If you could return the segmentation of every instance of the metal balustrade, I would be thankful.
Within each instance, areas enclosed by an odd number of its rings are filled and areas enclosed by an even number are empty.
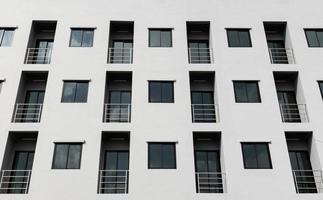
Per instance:
[[[293,170],[293,174],[296,190],[297,193],[322,193],[323,191],[323,181],[322,170]]]
[[[281,115],[282,117],[282,121],[288,123],[296,123],[307,122],[309,121],[308,117],[306,104],[280,104]]]
[[[219,172],[196,172],[197,192],[200,193],[225,193],[226,191],[226,184],[225,173]]]
[[[99,173],[99,186],[98,191],[100,194],[111,193],[124,193],[124,194],[128,193],[128,187],[129,171],[127,170],[100,170]]]
[[[108,53],[108,63],[113,64],[113,63],[118,64],[129,64],[133,63],[133,49],[131,48],[109,48]]]
[[[0,188],[0,193],[4,193],[21,194],[27,194],[28,192],[31,174],[32,170],[3,170],[1,171]]]
[[[52,48],[27,48],[26,58],[25,60],[25,64],[50,64],[52,51]]]
[[[189,63],[194,64],[208,64],[213,63],[213,52],[212,48],[189,48],[188,51]]]
[[[15,110],[13,120],[13,122],[18,123],[36,123],[40,122],[43,104],[22,104],[18,103],[17,105],[16,103]]]
[[[269,48],[269,52],[272,65],[273,64],[295,64],[294,53],[293,54],[293,49],[289,48]]]
[[[192,104],[192,119],[194,123],[197,122],[203,122],[208,123],[206,122],[212,123],[212,122],[214,123],[219,121],[218,112],[218,106],[215,104]]]
[[[104,122],[130,122],[131,108],[131,104],[105,104],[104,118]]]

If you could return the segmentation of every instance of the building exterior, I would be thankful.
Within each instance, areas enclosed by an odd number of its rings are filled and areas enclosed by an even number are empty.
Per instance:
[[[2,3],[0,17],[0,160],[1,167],[0,200],[70,200],[83,199],[100,200],[104,199],[123,200],[153,199],[230,200],[282,199],[287,200],[314,200],[323,199],[322,163],[323,159],[323,81],[323,34],[322,1],[268,0],[204,0],[200,1],[184,0],[115,1],[93,0],[64,1],[36,0],[22,1],[13,0]]]

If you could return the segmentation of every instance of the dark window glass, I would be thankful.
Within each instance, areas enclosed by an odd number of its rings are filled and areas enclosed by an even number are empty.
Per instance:
[[[258,85],[258,82],[256,81],[234,81],[234,85],[235,97],[237,103],[257,103],[261,102]]]
[[[70,47],[92,47],[93,45],[94,29],[73,29],[71,30]]]
[[[11,46],[14,34],[14,29],[10,28],[0,28],[0,47],[6,47]]]
[[[229,47],[250,47],[252,46],[251,41],[249,29],[227,29],[227,34]]]
[[[323,81],[320,81],[318,82],[321,94],[321,95],[323,99]]]
[[[242,149],[244,165],[245,169],[271,169],[272,167],[270,155],[269,150],[268,143],[242,143]]]
[[[149,143],[148,146],[148,168],[151,169],[176,169],[176,156],[175,143]]]
[[[149,29],[149,47],[171,47],[172,45],[172,33],[171,29]]]
[[[55,169],[80,169],[81,156],[82,146],[80,143],[69,143],[71,144],[63,143],[56,143],[55,146],[53,162],[52,168]]]
[[[174,101],[173,82],[171,81],[149,81],[149,102],[156,103],[173,103]]]
[[[64,82],[62,98],[61,102],[76,102],[78,103],[87,102],[88,88],[88,82],[80,82],[66,81]]]
[[[304,31],[306,32],[305,33],[307,41],[309,47],[323,47],[323,29],[308,29]]]

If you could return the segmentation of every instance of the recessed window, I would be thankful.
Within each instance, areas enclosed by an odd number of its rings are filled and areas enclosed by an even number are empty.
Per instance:
[[[229,47],[250,47],[252,46],[251,42],[250,31],[249,29],[227,29],[227,34]]]
[[[11,46],[13,40],[14,34],[15,29],[13,28],[1,28],[0,26],[0,47],[7,47]]]
[[[0,80],[0,92],[1,94],[2,86],[4,81],[2,80]]]
[[[172,30],[170,29],[149,29],[149,47],[172,47]]]
[[[322,98],[323,98],[323,81],[318,81],[319,86]]]
[[[81,29],[72,28],[71,30],[70,47],[92,47],[93,45],[94,29],[83,28]]]
[[[268,143],[241,143],[243,156],[244,166],[245,169],[272,169],[272,167]]]
[[[56,143],[55,145],[54,156],[53,160],[52,169],[80,169],[81,158],[82,144],[80,143]]]
[[[154,103],[173,103],[174,101],[174,96],[173,81],[149,81],[149,102]]]
[[[305,33],[307,41],[309,47],[323,47],[323,29],[305,29]]]
[[[61,102],[62,102],[69,103],[67,102],[76,103],[83,103],[87,102],[88,90],[88,81],[64,81],[62,98]]]
[[[234,81],[233,83],[234,85],[235,99],[237,103],[260,103],[261,101],[258,84],[258,81]]]
[[[151,169],[176,169],[176,156],[175,143],[160,143],[150,142],[152,143],[148,143],[148,168]]]

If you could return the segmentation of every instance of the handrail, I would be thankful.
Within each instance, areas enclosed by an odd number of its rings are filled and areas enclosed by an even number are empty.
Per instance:
[[[226,178],[225,173],[221,172],[196,172],[197,192],[200,193],[225,193],[226,191]]]
[[[292,48],[268,48],[269,52],[272,65],[273,64],[295,64],[294,53]]]
[[[36,123],[40,122],[43,104],[31,104],[21,103],[17,103],[15,107],[14,115],[13,118],[13,122],[16,123],[26,123],[30,122],[32,123]]]
[[[99,170],[99,185],[98,192],[99,194],[112,193],[128,193],[128,184],[129,170]]]
[[[109,48],[108,51],[108,63],[111,64],[129,64],[133,63],[133,48]]]
[[[109,103],[104,105],[104,122],[130,122],[131,112],[131,104],[123,104]]]
[[[282,104],[281,102],[280,107],[280,109],[283,123],[284,122],[309,122],[308,114],[306,104]]]
[[[18,194],[22,193],[27,194],[28,192],[30,181],[31,174],[32,170],[2,170],[1,172],[0,185],[0,193],[18,193]]]
[[[323,191],[323,181],[322,170],[293,170],[293,175],[295,183],[296,191],[298,193],[322,193]]]
[[[209,64],[214,62],[213,55],[213,49],[211,48],[188,48],[188,52],[189,62],[191,64]]]
[[[26,64],[50,64],[52,51],[52,48],[27,48],[25,63]]]
[[[195,122],[211,122],[216,123],[214,122],[219,122],[218,111],[218,105],[216,104],[191,104],[192,110],[192,121]]]

